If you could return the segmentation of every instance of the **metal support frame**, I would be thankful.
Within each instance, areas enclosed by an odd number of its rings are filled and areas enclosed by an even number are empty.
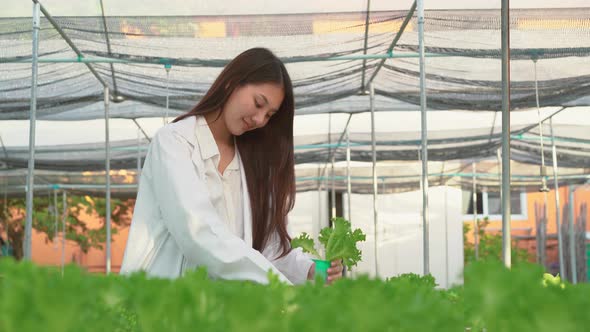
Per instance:
[[[38,64],[39,39],[40,23],[40,4],[36,2],[33,5],[33,20],[32,53],[32,75],[31,96],[30,119],[29,142],[29,154],[28,169],[26,191],[26,211],[25,234],[23,244],[24,260],[31,260],[32,256],[32,225],[33,205],[34,183],[35,153],[35,138],[37,102]]]
[[[93,63],[136,64],[152,64],[157,65],[168,64],[172,64],[176,66],[185,66],[202,65],[202,59],[173,59],[169,58],[135,59],[129,58],[125,59],[102,57],[51,58],[47,57],[40,58],[38,63],[82,63],[89,64]],[[419,58],[419,53],[407,52],[396,54],[391,50],[385,54],[367,54],[332,56],[308,56],[280,58],[285,64],[290,63],[325,61],[372,60],[402,59],[409,58]],[[478,51],[457,53],[425,53],[425,57],[475,57],[479,58],[486,57],[494,57],[498,56],[497,51],[493,50]],[[553,55],[558,55],[557,51],[546,48],[540,48],[536,49],[516,49],[513,53],[518,55],[531,57],[537,55],[542,54],[546,57]],[[215,59],[206,59],[212,63],[207,67],[214,68],[222,68],[229,63],[230,59],[220,58]],[[28,58],[12,57],[0,60],[0,63],[27,63],[32,61]],[[573,52],[580,52],[587,53],[590,49],[587,47],[573,47],[567,49]]]
[[[477,206],[477,173],[476,164],[474,160],[472,163],[472,171],[473,175],[472,182],[473,192],[472,196],[473,202],[473,212],[474,238],[475,260],[477,261],[479,258],[479,252],[478,231],[479,233],[477,218],[478,213]]]
[[[335,154],[332,154],[331,167],[331,217],[333,218],[337,217],[336,201],[335,182]]]
[[[445,242],[445,277],[446,283],[444,287],[448,289],[450,285],[449,264],[449,253],[448,222],[448,193],[449,185],[448,187],[445,182],[444,185],[444,218],[445,236],[444,234]],[[444,166],[443,171],[444,173]]]
[[[151,139],[144,130],[141,126],[137,121],[136,119],[132,119],[132,120],[136,125],[140,131],[141,131],[144,136],[148,141],[149,142],[151,142]]]
[[[53,190],[53,206],[52,213],[54,213],[54,233],[52,241],[54,242],[54,249],[58,249],[58,244],[56,240],[58,232],[59,214],[57,206],[57,191],[55,187]]]
[[[110,58],[106,57],[90,56],[81,56],[74,58],[56,58],[44,57],[39,59],[39,63],[77,63],[92,64],[97,63],[112,64],[147,64],[158,65],[170,63],[176,66],[187,66],[202,65],[202,60],[160,58],[151,60]],[[395,54],[391,52],[384,54],[367,54],[332,56],[325,57],[317,56],[307,56],[288,58],[280,58],[284,64],[294,63],[324,61],[374,60],[401,59],[420,57],[418,53],[406,52],[399,54]],[[460,54],[425,53],[425,57],[446,57],[469,56],[477,57],[482,56],[496,56],[497,54],[493,52],[468,52]],[[211,61],[209,68],[223,68],[231,60],[219,58],[220,59],[207,59]],[[0,63],[29,63],[32,59],[24,58],[8,58],[0,60]],[[587,49],[582,50],[587,52]]]
[[[575,246],[576,246],[574,217],[575,211],[574,212],[575,206],[574,202],[575,198],[574,191],[575,193],[575,186],[568,186],[569,196],[569,219],[569,238],[570,260],[571,264],[570,265],[571,270],[570,271],[572,277],[571,279],[573,284],[577,284],[577,270],[576,253]]]
[[[348,126],[345,130],[346,140],[347,144],[346,155],[347,170],[346,174],[347,178],[347,218],[349,222],[352,222],[351,213],[351,197],[352,191],[351,174],[350,169],[351,151],[350,144],[349,129]]]
[[[368,41],[369,24],[370,8],[370,0],[367,0],[367,6],[365,24],[365,31],[364,40],[363,55],[367,55]],[[362,66],[361,92],[361,93],[365,93],[366,87],[365,87],[366,65],[367,59],[363,59]]]
[[[104,90],[105,124],[105,149],[106,153],[105,170],[106,192],[106,209],[105,213],[106,235],[106,275],[110,274],[111,270],[111,189],[110,166],[110,145],[109,122],[109,90],[107,86]]]
[[[137,161],[136,180],[138,184],[139,184],[141,169],[141,144],[141,131],[138,127],[137,134]]]
[[[421,130],[422,176],[422,215],[423,237],[423,274],[426,275],[430,274],[429,257],[429,238],[428,191],[429,187],[428,180],[428,151],[427,128],[427,110],[426,87],[425,69],[424,44],[424,0],[417,0],[417,9],[419,34],[420,74],[420,97],[421,119]]]
[[[556,216],[555,222],[556,224],[556,232],[558,236],[558,254],[560,275],[565,279],[566,277],[565,265],[563,249],[563,241],[561,227],[560,202],[557,172],[557,163],[555,139],[553,132],[552,115],[549,119],[550,123],[550,128],[552,148],[552,158],[555,196]],[[538,85],[537,70],[537,58],[533,58],[534,70],[535,92],[535,96],[539,125],[539,129],[541,152],[541,165],[540,169],[541,183],[540,191],[544,193],[544,207],[545,223],[548,219],[548,195],[549,189],[547,186],[547,179],[544,147],[543,124],[545,120],[541,120],[540,102]],[[541,247],[542,252],[544,253],[546,249]],[[544,257],[543,253],[540,257]]]
[[[45,17],[52,25],[57,31],[64,40],[76,54],[78,57],[74,62],[79,62],[84,63],[87,67],[102,85],[104,87],[108,87],[108,85],[104,79],[98,74],[90,62],[83,61],[84,57],[82,53],[75,45],[72,41],[65,33],[63,30],[50,14],[38,0],[32,0],[34,3],[39,4],[41,11]],[[38,59],[35,61],[44,62],[46,61]],[[37,58],[34,55],[33,58]]]
[[[331,181],[330,192],[330,218],[328,218],[328,225],[330,224],[330,220],[335,217],[336,213],[336,203],[334,200],[335,193],[334,192],[334,157],[332,151],[332,113],[328,113],[328,154],[330,157],[329,161],[331,162],[332,166],[330,169],[330,177]],[[334,149],[334,153],[336,153],[336,149]]]
[[[31,125],[29,147],[29,164],[27,184],[27,220],[25,228],[24,255],[24,260],[31,259],[32,210],[34,185],[33,182],[34,160],[34,145],[36,112],[37,72],[39,59],[38,58],[39,28],[40,29],[40,11],[75,53],[78,57],[78,62],[83,62],[104,88],[105,108],[106,160],[107,191],[106,196],[107,236],[106,247],[107,275],[110,271],[110,252],[111,248],[110,237],[110,152],[108,125],[109,121],[108,117],[109,87],[105,80],[100,76],[90,62],[79,61],[85,57],[50,14],[38,0],[32,0],[33,4],[33,49],[32,58],[33,68],[31,94],[31,115],[30,119]]]
[[[379,274],[378,253],[378,208],[377,204],[378,194],[377,171],[376,166],[376,146],[375,123],[374,94],[374,88],[372,83],[369,84],[370,100],[371,122],[371,130],[372,152],[372,166],[373,188],[373,216],[374,220],[373,224],[374,238],[374,249],[375,271],[375,275],[377,278]]]
[[[166,76],[166,94],[165,107],[166,105],[165,115],[163,120],[165,126],[168,122],[169,106],[169,82],[171,66],[170,64],[166,64],[165,66]]]
[[[345,126],[345,130],[342,132],[336,145],[334,149],[331,149],[332,144],[331,143],[331,134],[330,132],[329,140],[330,144],[329,145],[330,149],[328,158],[320,174],[319,173],[319,178],[324,178],[324,177],[328,164],[332,159],[332,154],[335,154],[337,150],[340,146],[343,139],[345,135],[346,130],[349,126],[352,117],[352,113],[350,113]],[[321,182],[318,186],[318,190],[321,190],[322,186]]]
[[[68,215],[67,202],[67,195],[65,189],[62,193],[63,212],[62,217],[62,244],[61,265],[61,270],[62,276],[64,275],[65,255],[65,250],[67,237],[66,228],[66,223]]]
[[[555,198],[556,214],[556,231],[558,235],[558,250],[560,266],[560,271],[562,278],[566,278],[565,271],[565,266],[563,246],[563,237],[561,227],[561,213],[560,198],[558,176],[557,156],[555,140],[554,136],[552,118],[550,118],[550,129],[552,148],[552,160],[554,183]]]
[[[105,38],[107,45],[107,51],[109,56],[113,55],[112,54],[112,51],[109,34],[106,19],[103,0],[100,0],[100,5],[101,9],[103,26],[104,26]],[[115,72],[114,65],[114,63],[110,63],[111,74],[113,85],[113,97],[116,97],[118,93],[116,92],[118,91]]]
[[[379,72],[387,58],[396,58],[393,54],[393,49],[401,37],[411,18],[412,18],[417,6],[417,1],[415,0],[412,5],[405,18],[399,30],[388,48],[387,53],[388,57],[381,58],[381,60],[377,66],[377,67],[366,84],[368,85],[371,84]],[[420,56],[418,53],[418,57]],[[416,57],[416,55],[413,56]]]
[[[510,65],[510,36],[509,13],[509,0],[502,0],[501,5],[501,34],[502,56],[502,185],[501,189],[502,193],[501,197],[502,205],[502,254],[504,265],[509,268],[511,267],[511,204],[510,181],[511,172],[510,167]]]

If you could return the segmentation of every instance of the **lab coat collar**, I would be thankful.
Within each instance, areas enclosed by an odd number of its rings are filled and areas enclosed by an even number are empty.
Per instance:
[[[197,134],[197,126],[202,124],[207,125],[206,120],[201,116],[191,116],[173,124],[173,130],[189,142],[193,146],[192,162],[196,165],[197,169],[201,170],[204,168],[203,164],[204,156],[210,155],[210,151],[205,153],[202,151],[197,152],[193,150],[201,150],[201,147],[198,141]],[[237,156],[239,161],[242,186],[243,211],[244,227],[244,240],[248,246],[252,247],[252,220],[250,200],[246,176],[241,158],[238,151]],[[215,146],[216,153],[219,153],[217,147]],[[207,128],[211,136],[210,130]]]
[[[204,116],[196,116],[195,134],[197,138],[197,143],[199,146],[202,159],[205,160],[209,159],[220,154],[216,142]]]

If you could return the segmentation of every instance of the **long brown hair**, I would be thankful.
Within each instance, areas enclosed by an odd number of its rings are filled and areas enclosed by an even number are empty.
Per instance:
[[[281,257],[289,253],[291,239],[287,231],[287,214],[293,208],[295,197],[294,153],[293,140],[294,102],[292,83],[284,64],[270,50],[263,48],[252,48],[240,54],[227,65],[204,96],[191,111],[177,118],[173,122],[189,117],[222,110],[229,97],[236,88],[248,84],[275,83],[281,85],[284,91],[284,98],[278,111],[271,117],[266,126],[247,132],[235,138],[246,175],[252,213],[253,248],[262,252],[272,234],[276,232],[280,239]]]

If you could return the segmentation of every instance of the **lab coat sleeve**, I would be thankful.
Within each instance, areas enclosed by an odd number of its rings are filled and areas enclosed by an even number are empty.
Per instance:
[[[261,283],[268,283],[267,273],[270,269],[283,281],[290,284],[289,280],[267,259],[260,253],[247,245],[244,241],[227,230],[211,203],[206,185],[198,175],[197,170],[191,159],[192,148],[184,139],[165,126],[153,139],[149,161],[151,165],[151,174],[154,190],[165,225],[186,258],[200,266],[206,266],[210,276],[223,279],[249,280]]]
[[[282,253],[278,233],[271,237],[269,245],[263,250],[263,255],[269,259],[275,267],[279,269],[293,284],[302,284],[306,282],[308,273],[311,267],[314,263],[308,254],[304,253],[301,248],[294,248],[286,255],[280,258],[276,258]]]

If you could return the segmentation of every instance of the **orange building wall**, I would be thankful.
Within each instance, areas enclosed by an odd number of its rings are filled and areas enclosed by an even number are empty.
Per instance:
[[[540,206],[545,202],[544,193],[540,192],[532,192],[526,194],[527,200],[527,216],[526,220],[512,220],[511,225],[511,236],[527,235],[536,236],[535,203]],[[574,189],[574,223],[579,216],[581,204],[585,204],[590,206],[590,185],[586,185]],[[547,195],[548,208],[547,233],[549,235],[556,234],[555,190],[551,190]],[[560,207],[561,205],[560,215],[562,218],[562,222],[569,222],[569,219],[563,219],[563,208],[568,204],[569,196],[568,187],[560,187],[559,190]],[[557,254],[557,241],[554,239],[547,239],[547,258],[548,262],[556,260]],[[528,249],[533,261],[536,253],[536,245],[535,241],[521,241],[518,246]],[[491,220],[486,231],[495,233],[501,231],[502,227],[502,220]],[[471,227],[470,231],[467,235],[467,241],[473,242],[473,220],[464,221]],[[586,217],[587,222],[586,231],[590,233],[590,209]]]
[[[103,250],[91,248],[87,253],[84,253],[77,244],[72,241],[66,241],[64,260],[65,264],[74,263],[84,268],[90,272],[95,272],[104,273],[106,270],[106,255],[105,246],[103,243]],[[54,242],[46,243],[46,235],[33,229],[32,244],[32,261],[41,265],[52,265],[57,266],[61,265],[62,259],[62,242],[60,238]],[[113,223],[111,225],[112,229],[117,228],[117,234],[112,235],[113,241],[111,245],[111,272],[118,273],[123,257],[124,251],[129,229],[129,227],[116,228],[119,227]],[[88,228],[93,229],[101,227],[100,220],[95,216],[84,215],[80,218],[87,223]]]
[[[68,241],[65,252],[65,260],[66,264],[74,262],[91,272],[104,273],[106,264],[106,255],[104,250],[92,249],[85,255],[76,244]],[[61,242],[55,247],[54,243],[45,243],[45,235],[35,231],[33,231],[33,261],[39,264],[48,265],[61,265]],[[544,203],[544,193],[527,193],[527,220],[512,220],[512,235],[536,235],[534,206],[535,202]],[[129,227],[118,229],[118,234],[113,235],[111,268],[112,272],[118,273],[122,260],[129,229]],[[590,204],[590,185],[575,189],[575,217],[577,218],[582,203]],[[555,192],[551,190],[548,194],[548,234],[555,234]],[[560,199],[561,207],[568,203],[568,188],[563,186],[560,190]],[[501,231],[501,220],[491,220],[488,229],[493,232]],[[89,227],[100,227],[99,220],[90,216],[86,216]],[[555,247],[554,241],[548,239],[548,249]],[[588,222],[587,229],[590,233],[590,212],[587,218]],[[468,241],[473,241],[472,231],[467,235]],[[548,259],[552,258],[552,253],[548,252]],[[534,248],[532,247],[528,249],[534,253]],[[473,221],[464,221],[471,225]],[[113,228],[117,226],[113,224]]]

